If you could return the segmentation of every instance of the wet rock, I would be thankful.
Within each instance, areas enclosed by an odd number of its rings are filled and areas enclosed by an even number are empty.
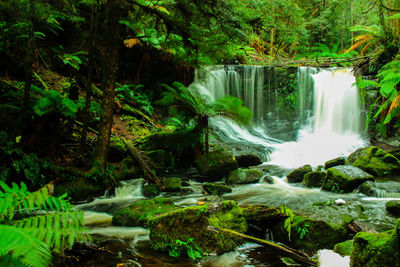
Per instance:
[[[294,170],[292,171],[286,176],[289,183],[299,183],[303,181],[305,174],[312,172],[312,168],[310,165],[306,165],[302,167]]]
[[[262,176],[263,174],[260,170],[254,169],[237,169],[239,170],[232,171],[230,172],[226,181],[227,184],[244,184],[257,183]]]
[[[287,172],[288,174],[289,172],[287,169],[280,166],[274,165],[263,165],[259,167],[261,170],[269,175],[274,176],[282,177],[286,176]]]
[[[364,182],[367,181],[374,181],[373,176],[368,173],[356,167],[347,165],[342,165],[340,166],[332,167],[327,170],[327,175],[324,180],[323,184],[321,188],[323,190],[340,193],[341,192],[346,193],[351,192]]]
[[[325,169],[329,169],[329,168],[341,165],[345,165],[345,158],[343,157],[340,157],[333,159],[329,161],[325,162],[324,167]]]
[[[225,150],[217,150],[211,152],[196,159],[195,163],[196,167],[202,175],[213,178],[218,178],[220,179],[228,175],[229,172],[237,169],[238,167],[236,159],[230,154]]]
[[[165,187],[165,191],[168,192],[176,192],[181,190],[182,189],[181,178],[175,177],[167,177],[162,179],[163,186]]]
[[[400,216],[400,201],[398,200],[391,200],[393,201],[389,201],[385,204],[386,210],[396,216]]]
[[[164,174],[167,169],[167,168],[174,165],[174,160],[172,154],[167,152],[163,150],[153,150],[155,151],[150,151],[146,153],[147,157],[154,163],[154,168],[157,172],[158,173],[162,172]]]
[[[357,150],[348,157],[346,164],[349,164],[359,168],[375,176],[379,177],[388,176],[392,176],[400,174],[400,162],[397,158],[383,150],[377,147],[372,146],[365,148],[361,148]]]
[[[274,224],[288,217],[282,213],[281,209],[264,205],[251,205],[243,208],[243,213],[246,220],[249,225],[255,226],[259,228],[264,230],[263,233],[268,228],[269,228]]]
[[[400,183],[398,182],[393,181],[377,182],[367,181],[360,185],[360,186],[357,191],[367,196],[382,198],[400,198]]]
[[[337,253],[343,257],[348,256],[350,256],[352,250],[353,244],[353,240],[347,240],[347,241],[339,243],[335,245],[333,250]]]
[[[274,184],[274,180],[272,176],[268,175],[266,175],[261,179],[261,183],[264,183],[262,182],[269,184]]]
[[[149,225],[149,220],[155,216],[162,213],[168,212],[174,210],[178,208],[173,202],[172,200],[165,198],[154,198],[156,199],[138,201],[126,208],[121,209],[115,212],[112,219],[112,224],[122,226],[129,226],[131,227],[136,226],[140,226],[145,227]]]
[[[351,266],[374,266],[387,267],[400,266],[400,218],[396,223],[395,229],[381,233],[369,233],[361,232],[356,234],[354,238],[353,247],[350,258],[351,260]]]
[[[168,250],[171,244],[176,244],[177,239],[185,242],[192,238],[194,243],[202,250],[207,253],[215,253],[219,254],[225,252],[230,251],[234,249],[244,241],[227,233],[220,232],[216,232],[208,230],[207,226],[229,229],[242,233],[246,232],[247,228],[247,224],[243,215],[243,210],[233,201],[225,201],[219,204],[208,204],[200,206],[189,207],[175,210],[159,216],[153,217],[150,222],[151,226],[150,233],[150,238],[152,247],[157,250]]]
[[[127,155],[127,150],[123,141],[121,138],[112,137],[110,140],[109,148],[108,149],[107,160],[110,162],[121,162]]]
[[[143,196],[147,197],[148,198],[152,198],[160,194],[160,190],[158,185],[154,184],[147,184],[142,186],[142,192]]]
[[[207,183],[202,186],[203,188],[208,194],[213,195],[221,195],[225,193],[229,193],[233,191],[232,190],[229,186],[218,184],[211,183]]]
[[[316,187],[321,187],[324,179],[325,179],[327,173],[319,171],[313,171],[315,172],[310,172],[305,174],[303,179],[302,184],[309,188]]]
[[[250,154],[245,154],[237,156],[236,155],[237,164],[238,162],[238,167],[243,167],[256,166],[261,164],[262,162],[260,157],[256,155]]]

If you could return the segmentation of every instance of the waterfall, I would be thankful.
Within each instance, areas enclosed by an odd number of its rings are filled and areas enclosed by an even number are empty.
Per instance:
[[[349,69],[319,69],[307,67],[300,67],[297,71],[297,116],[290,118],[283,114],[282,107],[277,106],[282,103],[282,96],[279,96],[279,83],[276,69],[262,66],[216,66],[208,68],[204,71],[196,71],[194,83],[189,87],[191,91],[197,94],[207,96],[210,101],[230,95],[240,98],[243,102],[253,113],[253,126],[248,128],[241,127],[228,120],[221,118],[213,118],[209,123],[221,141],[230,144],[234,143],[244,147],[263,148],[264,160],[272,163],[290,168],[294,168],[306,164],[316,166],[336,157],[341,156],[346,156],[357,148],[363,146],[365,142],[362,137],[362,131],[361,122],[362,110],[357,88],[353,86],[355,78]],[[291,130],[297,131],[297,138],[288,139],[283,137]],[[275,132],[274,137],[270,135]]]

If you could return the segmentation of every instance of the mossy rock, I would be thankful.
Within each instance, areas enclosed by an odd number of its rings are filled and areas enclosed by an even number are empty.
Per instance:
[[[236,169],[238,170],[231,171],[228,176],[226,180],[227,185],[228,184],[244,184],[257,183],[263,175],[262,171],[255,169]]]
[[[316,187],[321,187],[324,179],[325,179],[327,173],[319,171],[313,171],[315,172],[310,172],[305,174],[303,179],[302,184],[309,188]]]
[[[286,218],[286,216],[281,212],[280,208],[277,208],[264,205],[250,205],[252,206],[244,207],[243,209],[243,213],[248,224],[256,226],[261,229],[266,229],[270,227],[274,224]]]
[[[202,175],[213,178],[217,179],[221,179],[226,176],[227,176],[229,172],[238,168],[237,162],[235,158],[227,151],[222,149],[218,149],[220,150],[213,151],[207,154],[201,156],[195,160],[196,167]]]
[[[169,168],[174,166],[174,159],[172,153],[169,153],[163,150],[153,150],[155,151],[150,151],[146,153],[147,157],[154,163],[154,167],[157,171],[157,173],[162,172],[164,174],[168,167]]]
[[[208,204],[200,206],[189,207],[176,210],[167,213],[153,218],[150,221],[151,226],[150,233],[151,246],[155,249],[165,251],[176,243],[177,240],[186,241],[191,237],[199,248],[207,253],[215,253],[220,254],[234,249],[244,241],[241,239],[223,232],[216,232],[208,230],[207,227],[211,226],[233,230],[242,233],[246,232],[247,228],[247,224],[243,215],[242,209],[233,201],[225,201],[219,204]]]
[[[107,159],[109,162],[121,162],[127,155],[127,150],[123,141],[121,138],[111,137],[109,146],[108,150]]]
[[[400,162],[397,158],[385,151],[377,147],[372,146],[365,148],[361,148],[357,150],[348,157],[346,164],[349,164],[359,168],[377,177],[400,175]]]
[[[122,121],[126,121],[126,123],[128,127],[129,132],[130,132],[136,136],[143,137],[148,135],[152,132],[150,130],[144,121],[138,119],[132,116],[126,115],[122,115],[121,118]],[[134,109],[127,105],[124,105],[124,110],[130,110],[130,109],[134,110]]]
[[[256,166],[261,164],[262,162],[260,157],[256,155],[250,154],[244,154],[235,157],[238,164],[238,167],[243,167]]]
[[[353,244],[353,240],[349,240],[342,242],[335,245],[333,250],[337,253],[343,257],[347,256],[351,256],[350,255],[352,251]]]
[[[325,169],[329,169],[329,168],[341,165],[345,165],[346,160],[345,159],[344,157],[339,157],[334,159],[333,159],[329,161],[325,162],[324,167]]]
[[[339,193],[341,192],[346,193],[351,192],[363,183],[367,181],[374,181],[374,177],[368,173],[356,167],[348,165],[342,165],[340,166],[336,166],[328,169],[327,174],[323,182],[321,189],[327,191],[335,192]]]
[[[305,174],[312,172],[312,167],[309,165],[305,165],[292,171],[286,176],[288,182],[291,183],[299,183],[303,181]]]
[[[140,226],[144,227],[148,226],[148,223],[151,218],[160,214],[174,210],[178,208],[173,202],[172,200],[165,198],[156,198],[149,200],[141,200],[133,204],[126,208],[121,209],[115,212],[112,219],[112,225],[135,227],[133,226]]]
[[[142,190],[143,197],[144,196],[148,198],[152,198],[160,194],[161,191],[160,190],[158,185],[154,184],[145,184],[147,185],[143,185]]]
[[[288,233],[285,228],[284,220],[275,225],[271,228],[275,241],[285,243],[294,248],[303,250],[310,253],[314,253],[320,249],[333,249],[334,245],[347,239],[348,235],[345,225],[341,224],[329,223],[322,220],[317,220],[301,215],[295,215],[290,227],[291,231],[290,239],[289,241]]]
[[[392,214],[396,216],[400,216],[400,201],[398,200],[392,200],[387,202],[386,202],[385,206],[387,211]]]
[[[367,196],[377,197],[384,198],[399,198],[400,196],[400,183],[397,181],[392,181],[388,181],[379,182],[379,181],[374,182],[368,181],[359,186],[358,191],[358,192],[362,193]]]
[[[177,192],[181,190],[182,189],[182,185],[181,178],[175,177],[167,177],[162,179],[163,186],[165,187],[165,191],[170,192]]]
[[[360,232],[355,235],[354,239],[352,252],[350,258],[351,259],[350,266],[355,267],[373,267],[377,266],[382,267],[400,267],[400,220],[397,220],[395,229],[384,233],[370,233]]]
[[[208,194],[213,195],[221,195],[223,194],[232,192],[232,189],[228,186],[219,184],[211,183],[205,183],[207,184],[203,184],[202,187]]]
[[[144,176],[144,172],[143,171],[138,165],[134,159],[130,157],[128,157],[124,159],[121,164],[121,169],[120,180],[128,180],[133,179],[140,178]]]

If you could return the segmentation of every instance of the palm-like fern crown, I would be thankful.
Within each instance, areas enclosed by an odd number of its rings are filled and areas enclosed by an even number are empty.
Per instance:
[[[14,182],[11,187],[0,181],[0,265],[5,262],[10,260],[19,262],[20,265],[31,266],[49,266],[51,259],[51,250],[58,253],[62,253],[66,248],[71,248],[75,241],[86,241],[88,238],[83,225],[83,216],[81,212],[73,210],[71,206],[66,199],[66,195],[59,197],[53,197],[50,193],[50,185],[44,187],[37,191],[32,193],[28,191],[26,185],[22,183],[20,187]]]
[[[178,104],[183,109],[190,111],[197,118],[208,118],[220,116],[230,119],[240,124],[247,124],[251,121],[252,113],[247,107],[243,106],[243,102],[236,97],[230,96],[218,99],[212,102],[207,97],[194,95],[187,87],[178,82],[174,82],[172,87],[165,84],[161,84],[161,86],[168,90],[164,93],[160,103],[168,105]]]

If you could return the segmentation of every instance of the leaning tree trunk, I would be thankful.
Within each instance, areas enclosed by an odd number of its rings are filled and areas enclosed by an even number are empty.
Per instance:
[[[104,169],[107,158],[107,153],[111,134],[111,130],[113,123],[113,110],[115,98],[115,85],[118,62],[118,49],[120,40],[119,23],[119,19],[121,11],[121,0],[108,0],[106,8],[107,12],[108,37],[105,52],[106,53],[104,62],[105,74],[104,88],[103,93],[102,106],[103,116],[101,120],[95,155],[95,167]]]

